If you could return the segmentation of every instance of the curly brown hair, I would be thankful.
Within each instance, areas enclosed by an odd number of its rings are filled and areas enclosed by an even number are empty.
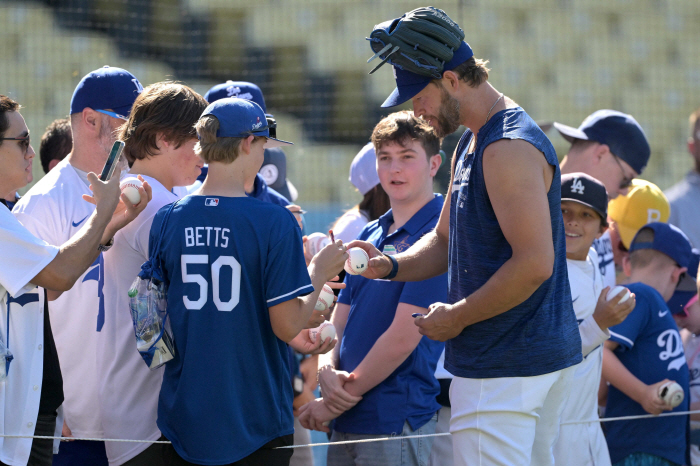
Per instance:
[[[433,128],[425,121],[415,116],[412,111],[399,111],[391,114],[381,120],[375,127],[372,134],[371,139],[377,154],[383,146],[390,143],[396,143],[404,147],[411,140],[416,140],[420,142],[428,158],[439,153],[441,141]]]

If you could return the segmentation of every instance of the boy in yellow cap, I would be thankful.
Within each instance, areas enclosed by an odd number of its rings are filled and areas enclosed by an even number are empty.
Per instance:
[[[654,184],[648,181],[640,179],[633,179],[627,195],[622,195],[610,200],[608,207],[609,232],[611,239],[613,256],[618,276],[617,282],[620,283],[620,275],[623,271],[622,263],[624,258],[629,256],[628,249],[635,235],[641,227],[649,223],[656,222],[667,223],[670,215],[670,205],[664,193]]]

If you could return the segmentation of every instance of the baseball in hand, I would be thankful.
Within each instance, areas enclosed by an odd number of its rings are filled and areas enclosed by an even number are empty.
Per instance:
[[[120,188],[121,192],[125,194],[129,200],[134,206],[140,203],[141,197],[139,192],[139,188],[143,187],[143,183],[137,178],[129,177],[131,178],[126,178],[120,182]]]
[[[336,335],[336,330],[333,324],[328,321],[324,321],[319,327],[310,329],[308,330],[309,334],[309,338],[314,344],[319,336],[323,342],[328,338],[334,339]]]
[[[351,248],[347,250],[349,256],[344,265],[344,270],[348,273],[352,275],[358,275],[364,273],[368,268],[369,257],[363,249],[355,247],[357,248]]]
[[[659,397],[668,405],[674,408],[678,406],[683,402],[684,398],[684,390],[677,382],[671,381],[664,384],[659,387]]]
[[[310,252],[312,256],[315,255],[322,249],[331,242],[329,236],[319,232],[308,235],[307,240],[307,244]]]
[[[325,311],[331,307],[333,303],[334,295],[333,290],[326,284],[324,284],[317,301],[315,305],[315,310],[320,311]]]
[[[606,296],[606,300],[609,301],[619,294],[623,291],[625,292],[619,302],[619,304],[623,303],[630,298],[630,294],[629,290],[625,287],[618,285],[609,290]]]

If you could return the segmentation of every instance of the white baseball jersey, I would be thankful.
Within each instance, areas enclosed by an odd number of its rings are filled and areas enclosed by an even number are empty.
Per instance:
[[[0,340],[7,344],[14,357],[6,380],[0,384],[0,435],[33,436],[39,408],[43,373],[44,292],[28,282],[53,260],[59,250],[32,235],[15,219],[8,209],[0,204],[0,292]],[[32,438],[0,438],[0,461],[6,464],[27,464],[32,444]],[[8,330],[8,307],[11,311]],[[60,436],[60,426],[57,430]]]
[[[598,266],[599,262],[596,251],[591,247],[586,261],[566,260],[574,310],[578,321],[582,344],[583,361],[576,366],[572,383],[572,389],[565,401],[560,422],[598,420],[598,392],[602,368],[603,351],[602,344],[610,335],[606,328],[604,332],[592,317],[600,294],[603,288],[603,280]],[[589,466],[611,465],[605,437],[598,421],[587,424],[561,425],[560,434],[554,449],[555,465]]]
[[[128,291],[141,269],[142,264],[148,260],[149,235],[153,218],[161,207],[175,201],[179,198],[152,177],[143,177],[152,186],[153,197],[144,211],[132,222],[116,234],[112,248],[105,253],[105,323],[97,350],[99,370],[102,375],[99,390],[105,438],[156,440],[161,436],[156,424],[158,399],[163,375],[163,368],[151,371],[138,353],[129,306]],[[106,442],[106,450],[110,465],[120,465],[139,454],[151,444],[144,443]]]
[[[612,248],[612,242],[609,231],[605,231],[599,239],[594,240],[593,247],[597,253],[599,270],[602,276],[603,283],[603,287],[608,287],[613,288],[616,284],[616,272]]]
[[[96,365],[96,344],[104,319],[104,301],[103,290],[104,280],[103,259],[102,254],[76,282],[71,290],[65,292],[56,300],[49,303],[49,308],[53,334],[60,363],[64,386],[64,409],[66,422],[75,437],[103,437],[103,431],[100,415],[97,389],[100,378]],[[60,246],[82,229],[96,207],[82,199],[82,194],[92,194],[88,186],[75,169],[64,159],[35,185],[29,191],[14,207],[13,213],[30,232],[52,245]]]

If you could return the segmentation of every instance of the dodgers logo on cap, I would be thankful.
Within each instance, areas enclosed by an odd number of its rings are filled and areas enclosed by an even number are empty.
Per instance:
[[[219,122],[219,128],[217,131],[217,137],[222,137],[245,138],[252,135],[257,136],[266,137],[267,141],[264,147],[268,148],[286,145],[292,145],[293,143],[271,137],[269,133],[269,126],[264,112],[260,106],[254,102],[234,97],[227,97],[216,101],[210,104],[204,111],[202,116],[211,115],[217,118]]]

